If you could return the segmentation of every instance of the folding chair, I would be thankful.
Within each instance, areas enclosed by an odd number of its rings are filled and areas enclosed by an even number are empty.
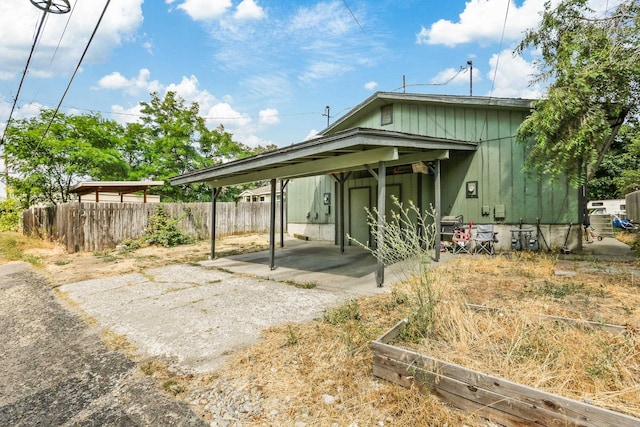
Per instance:
[[[490,255],[495,255],[495,243],[497,242],[496,235],[497,234],[494,230],[494,224],[485,224],[483,225],[477,225],[475,238],[473,238],[474,248],[474,253],[478,254],[483,253]]]
[[[470,221],[468,230],[462,229],[454,229],[453,233],[452,241],[453,245],[453,253],[456,254],[463,254],[461,253],[471,254],[471,249],[472,245],[471,242],[472,238],[471,233],[473,223],[474,222]]]

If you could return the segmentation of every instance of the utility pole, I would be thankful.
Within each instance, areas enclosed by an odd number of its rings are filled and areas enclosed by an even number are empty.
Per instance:
[[[330,106],[326,106],[325,109],[325,113],[322,114],[322,116],[326,116],[327,118],[327,128],[329,127],[330,123]]]
[[[471,60],[468,60],[467,63],[468,67],[470,71],[470,96],[473,96],[473,64]]]

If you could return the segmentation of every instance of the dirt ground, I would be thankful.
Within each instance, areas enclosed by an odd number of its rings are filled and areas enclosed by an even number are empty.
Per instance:
[[[169,248],[160,246],[149,246],[130,251],[125,249],[121,250],[108,250],[92,252],[83,252],[71,254],[67,253],[62,246],[51,243],[42,242],[41,247],[25,250],[26,254],[37,259],[36,269],[47,277],[54,287],[70,283],[143,271],[147,269],[174,264],[186,264],[208,259],[210,252],[210,242],[206,241],[192,244],[178,246]],[[216,243],[216,256],[222,256],[264,250],[268,249],[268,235],[242,235],[240,236],[230,236],[220,239]]]
[[[225,368],[213,374],[180,379],[174,376],[158,376],[160,381],[177,381],[184,391],[176,397],[190,405],[201,417],[215,425],[444,425],[488,425],[483,422],[447,408],[430,397],[421,397],[411,390],[405,390],[372,377],[369,343],[402,317],[407,315],[412,307],[397,292],[359,300],[340,309],[324,319],[301,325],[286,324],[264,330],[263,342],[235,354]],[[516,310],[526,306],[539,313],[626,325],[636,331],[640,326],[640,265],[638,261],[604,262],[576,258],[563,260],[550,254],[541,259],[500,257],[492,258],[460,257],[447,267],[442,267],[437,271],[453,280],[471,303]],[[132,251],[103,251],[94,253],[68,254],[53,245],[27,250],[28,255],[38,259],[36,270],[47,277],[54,287],[86,280],[140,272],[177,263],[189,264],[208,259],[209,242],[172,248],[143,248]],[[267,236],[238,236],[219,240],[216,250],[220,255],[267,249]],[[242,407],[255,396],[254,411],[243,417],[225,407],[227,401],[236,399]],[[555,275],[561,260],[570,276]],[[625,408],[636,415],[640,409],[636,406]],[[637,387],[625,391],[633,394]]]

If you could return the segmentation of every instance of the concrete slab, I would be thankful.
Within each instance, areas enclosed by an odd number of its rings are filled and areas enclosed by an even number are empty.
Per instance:
[[[295,282],[300,284],[313,283],[318,289],[356,295],[370,295],[388,291],[393,284],[408,278],[406,265],[394,265],[385,269],[385,281],[383,287],[377,287],[375,278],[376,260],[371,253],[357,246],[345,246],[345,252],[341,253],[339,247],[330,242],[322,241],[305,241],[294,239],[287,239],[284,248],[275,248],[275,269],[271,271],[269,251],[263,251],[199,262],[202,266],[218,268],[238,274],[246,274],[270,280]]]
[[[232,351],[255,342],[264,328],[289,322],[304,322],[322,316],[323,312],[348,300],[348,294],[317,289],[302,289],[274,281],[230,273],[195,265],[175,265],[117,277],[95,279],[64,285],[58,289],[80,305],[86,314],[96,319],[101,326],[126,336],[143,356],[161,356],[173,359],[185,370],[211,371],[220,366]]]
[[[621,261],[637,259],[629,246],[612,237],[605,237],[600,241],[597,240],[592,243],[584,243],[582,253],[585,255],[591,256],[598,259],[607,260],[617,260]]]

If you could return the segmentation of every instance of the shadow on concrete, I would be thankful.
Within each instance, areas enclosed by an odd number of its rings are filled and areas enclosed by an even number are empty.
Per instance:
[[[356,246],[345,246],[345,253],[340,253],[340,247],[330,242],[322,241],[305,241],[287,238],[284,248],[275,247],[275,270],[270,269],[269,251],[264,251],[221,258],[210,261],[202,261],[200,265],[222,269],[239,274],[248,274],[263,278],[281,281],[290,281],[301,284],[313,284],[322,289],[364,295],[375,294],[388,291],[391,285],[407,278],[406,266],[394,265],[385,268],[385,279],[383,287],[378,287],[375,280],[376,260],[372,254],[364,249]]]

